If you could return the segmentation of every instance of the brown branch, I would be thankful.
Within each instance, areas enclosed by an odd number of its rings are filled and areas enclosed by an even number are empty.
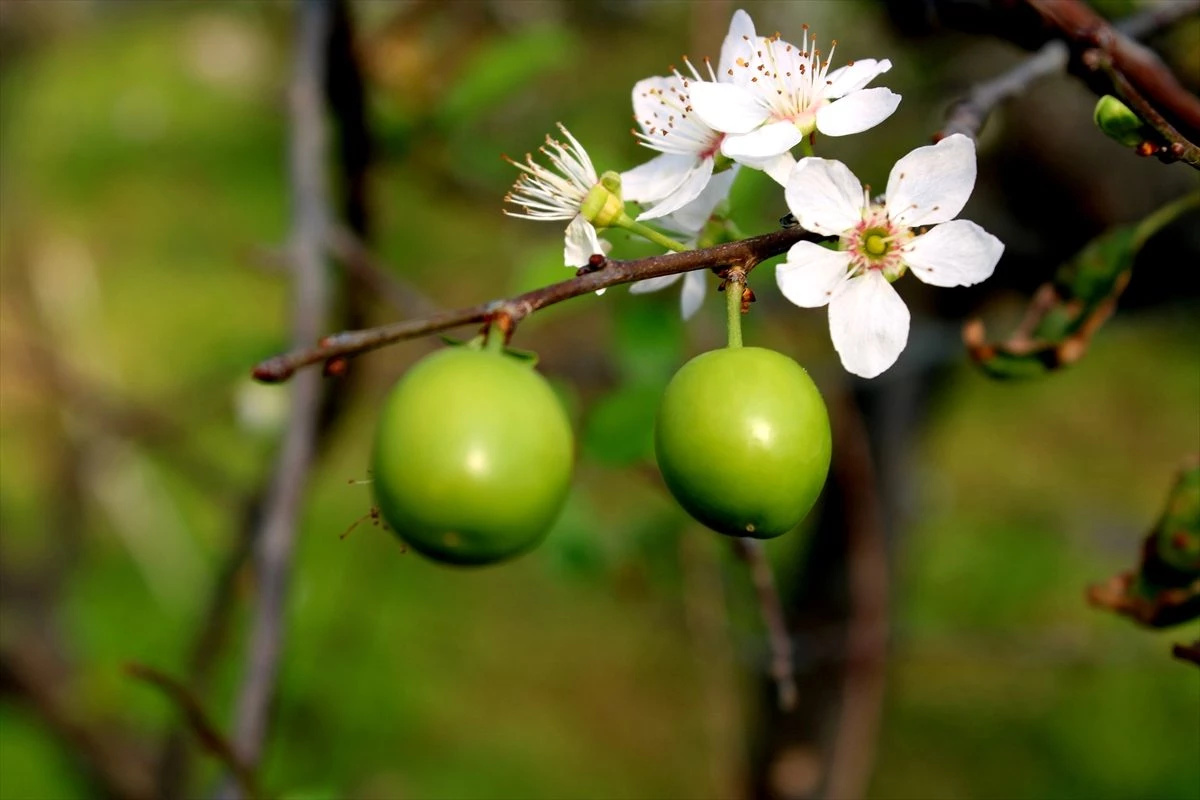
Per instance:
[[[796,707],[798,696],[795,678],[794,657],[792,642],[770,564],[760,541],[739,536],[733,540],[734,552],[747,563],[756,592],[763,621],[767,630],[771,656],[770,673],[776,685],[778,706],[781,712],[791,711]]]
[[[1153,98],[1161,99],[1164,95],[1172,105],[1190,106],[1189,93],[1181,87],[1160,60],[1130,37],[1146,37],[1197,11],[1200,7],[1200,0],[1177,0],[1131,16],[1112,26],[1076,0],[1056,0],[1050,3],[1027,0],[1054,28],[1055,38],[1041,46],[1038,52],[1007,72],[972,88],[968,95],[951,106],[947,113],[945,125],[933,138],[940,139],[958,132],[976,139],[991,113],[1003,102],[1026,91],[1031,84],[1042,78],[1063,72],[1072,61],[1072,51],[1076,50],[1081,60],[1084,50],[1094,48],[1099,41],[1113,63],[1137,66],[1135,86],[1154,85]],[[1119,65],[1116,71],[1127,74]]]
[[[261,760],[283,647],[285,601],[302,494],[316,447],[316,434],[321,403],[320,376],[310,373],[300,377],[294,386],[290,416],[256,538],[255,561],[258,591],[253,612],[245,675],[239,692],[233,737],[240,761],[251,768]],[[289,95],[291,134],[289,163],[293,213],[290,247],[294,286],[292,340],[298,344],[314,339],[325,322],[331,303],[323,254],[324,237],[330,223],[325,168],[327,142],[323,93],[332,14],[329,0],[304,0],[297,4],[297,46]]]
[[[324,337],[315,347],[305,347],[265,360],[255,367],[253,377],[265,382],[287,381],[300,368],[334,359],[354,356],[398,342],[469,324],[488,322],[503,317],[513,327],[526,316],[542,308],[601,289],[649,278],[697,270],[738,266],[747,272],[761,262],[785,252],[795,243],[803,240],[818,241],[822,238],[795,226],[744,240],[708,248],[631,260],[604,260],[573,278],[510,298],[496,300],[369,329],[343,332]]]
[[[187,724],[203,747],[230,770],[247,800],[260,800],[264,797],[253,770],[236,755],[231,744],[211,721],[194,693],[173,677],[153,668],[132,662],[126,665],[125,670],[127,674],[160,689],[182,713]]]
[[[1153,142],[1143,142],[1138,155],[1158,155],[1163,161],[1180,161],[1200,170],[1200,148],[1191,142],[1163,117],[1153,105],[1122,72],[1117,69],[1109,56],[1097,49],[1084,52],[1084,63],[1090,67],[1104,72],[1112,82],[1119,95],[1126,100],[1133,111],[1167,143],[1154,148]]]

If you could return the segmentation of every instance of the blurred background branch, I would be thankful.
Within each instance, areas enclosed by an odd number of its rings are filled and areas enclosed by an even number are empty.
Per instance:
[[[1009,249],[995,276],[981,287],[933,294],[901,286],[914,317],[909,347],[893,374],[851,390],[869,460],[841,453],[818,521],[761,547],[789,632],[772,647],[745,565],[683,517],[652,480],[654,406],[669,375],[692,354],[723,342],[714,291],[687,327],[678,320],[678,295],[631,297],[621,289],[548,307],[520,323],[580,430],[579,477],[562,520],[537,552],[501,570],[455,575],[424,563],[372,528],[337,538],[370,504],[366,449],[378,399],[432,340],[395,348],[320,386],[317,414],[287,404],[289,388],[251,384],[245,365],[337,329],[357,329],[547,287],[563,277],[561,232],[503,218],[498,204],[513,175],[497,154],[523,151],[562,118],[603,166],[623,169],[647,158],[624,131],[633,81],[664,71],[681,49],[714,56],[736,4],[419,3],[328,3],[320,115],[330,134],[315,161],[328,182],[319,250],[327,318],[301,342],[294,331],[297,215],[284,208],[291,178],[278,156],[292,131],[282,92],[296,66],[299,5],[0,4],[0,482],[0,796],[201,797],[228,779],[229,765],[198,757],[193,727],[122,674],[126,662],[157,664],[210,713],[212,729],[233,731],[246,664],[284,633],[287,656],[255,695],[257,773],[284,796],[540,796],[687,797],[1194,796],[1200,698],[1192,670],[1162,656],[1181,636],[1138,629],[1079,602],[1084,582],[1122,569],[1162,501],[1161,470],[1200,435],[1196,370],[1197,229],[1185,215],[1147,239],[1120,297],[1121,313],[1087,331],[1088,357],[1046,381],[989,382],[963,358],[959,322],[977,315],[996,331],[1026,331],[1079,305],[1043,292],[1031,310],[1025,300],[1088,242],[1193,192],[1194,174],[1130,157],[1094,130],[1091,95],[1079,81],[1035,80],[994,108],[979,138],[979,181],[965,216],[998,233]],[[894,60],[884,83],[905,96],[887,135],[821,139],[818,150],[875,182],[938,123],[948,99],[1020,65],[1009,41],[1034,49],[1064,36],[1021,2],[747,3],[760,29],[792,36],[804,22],[839,39],[838,56]],[[745,337],[803,362],[841,415],[842,385],[824,314],[799,312],[771,291],[771,262],[759,266]],[[1197,87],[1194,3],[1095,3],[1106,17],[1155,21],[1140,32],[1190,93]],[[270,590],[248,565],[269,518],[279,519],[280,468],[304,483],[290,558]],[[746,169],[735,187],[735,223],[750,234],[778,229],[779,192]],[[921,10],[988,11],[980,36],[929,28]],[[284,465],[281,444],[291,413],[310,420],[306,465]],[[781,654],[790,646],[799,703],[790,715],[778,712]],[[283,240],[278,270],[245,269],[247,243]],[[1111,75],[1085,68],[1083,39],[1067,55],[1093,91],[1113,92]],[[655,251],[615,237],[613,262],[638,261]],[[1143,95],[1178,132],[1183,126],[1152,90]],[[273,626],[257,626],[268,591],[275,591]]]

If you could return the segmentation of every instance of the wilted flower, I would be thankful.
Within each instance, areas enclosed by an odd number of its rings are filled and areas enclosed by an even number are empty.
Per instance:
[[[527,153],[525,164],[509,159],[512,165],[523,171],[504,201],[520,208],[520,213],[504,209],[509,216],[537,220],[569,220],[565,235],[564,262],[567,266],[580,267],[587,264],[591,255],[605,253],[596,229],[607,227],[624,213],[619,177],[614,173],[598,176],[587,152],[561,123],[557,126],[568,141],[564,143],[547,136],[545,145],[540,149],[555,169],[549,169],[537,163]]]

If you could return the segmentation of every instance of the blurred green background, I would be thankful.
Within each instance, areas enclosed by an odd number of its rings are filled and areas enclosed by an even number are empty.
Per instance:
[[[0,644],[9,653],[47,648],[64,670],[43,675],[75,722],[152,756],[178,719],[165,697],[123,674],[130,661],[186,676],[210,592],[274,458],[288,390],[250,382],[252,364],[287,347],[289,287],[275,251],[289,231],[286,92],[294,27],[289,3],[0,3],[0,553],[4,583]],[[957,342],[957,324],[979,310],[1000,330],[1059,261],[1109,225],[1135,220],[1196,184],[1188,169],[1135,158],[1090,128],[1091,95],[1067,77],[1043,82],[992,120],[980,144],[980,182],[966,212],[1009,245],[992,286],[937,291],[902,282],[915,316],[911,348],[881,386],[922,381],[920,413],[882,461],[892,535],[891,644],[882,727],[870,793],[875,798],[1200,798],[1200,678],[1167,652],[1185,633],[1150,634],[1085,604],[1084,587],[1131,566],[1181,459],[1200,444],[1196,215],[1173,226],[1138,261],[1128,302],[1080,364],[1038,383],[994,383],[972,369]],[[365,476],[375,411],[390,383],[437,342],[410,342],[356,360],[304,503],[279,700],[262,779],[287,797],[704,798],[742,795],[766,645],[744,566],[672,504],[657,481],[649,442],[657,394],[687,357],[723,343],[722,312],[714,280],[700,316],[683,326],[675,290],[632,298],[624,288],[562,304],[523,323],[515,344],[539,351],[542,369],[569,402],[582,450],[574,490],[561,522],[539,550],[504,567],[462,572],[429,564],[367,524],[340,538],[372,504]],[[400,281],[446,308],[562,280],[561,230],[500,214],[514,170],[499,157],[531,151],[558,120],[567,124],[602,168],[628,169],[649,156],[629,135],[629,88],[689,53],[716,55],[734,4],[497,2],[351,4],[376,147],[367,192],[373,248]],[[839,40],[839,56],[892,58],[896,67],[879,81],[905,96],[898,114],[878,130],[818,147],[878,186],[897,157],[927,141],[952,97],[1021,58],[1012,46],[960,34],[901,31],[895,6],[869,2],[746,3],[761,30],[798,39],[800,22]],[[96,796],[75,748],[19,692],[0,693],[0,799]],[[829,344],[825,312],[797,310],[779,298],[767,265],[754,275],[758,298],[746,338],[798,358],[829,394],[847,385]],[[236,607],[204,701],[222,728],[231,721],[253,581],[234,575]],[[747,170],[735,189],[737,221],[748,234],[769,231],[786,209],[771,182]],[[1156,43],[1194,87],[1200,29],[1194,17]],[[793,582],[807,537],[802,529],[769,544],[781,584]],[[189,796],[209,792],[220,770],[200,755],[187,783]],[[365,324],[398,316],[379,300],[363,308]],[[653,251],[619,240],[617,255]]]

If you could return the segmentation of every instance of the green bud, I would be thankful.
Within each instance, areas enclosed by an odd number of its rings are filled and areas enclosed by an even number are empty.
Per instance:
[[[1105,95],[1098,100],[1094,112],[1094,121],[1098,128],[1109,137],[1128,147],[1135,147],[1145,140],[1143,121],[1119,99],[1110,95]]]
[[[598,229],[614,226],[619,219],[625,215],[625,209],[621,194],[621,180],[619,174],[609,170],[602,175],[599,183],[590,190],[581,207],[581,215]]]

